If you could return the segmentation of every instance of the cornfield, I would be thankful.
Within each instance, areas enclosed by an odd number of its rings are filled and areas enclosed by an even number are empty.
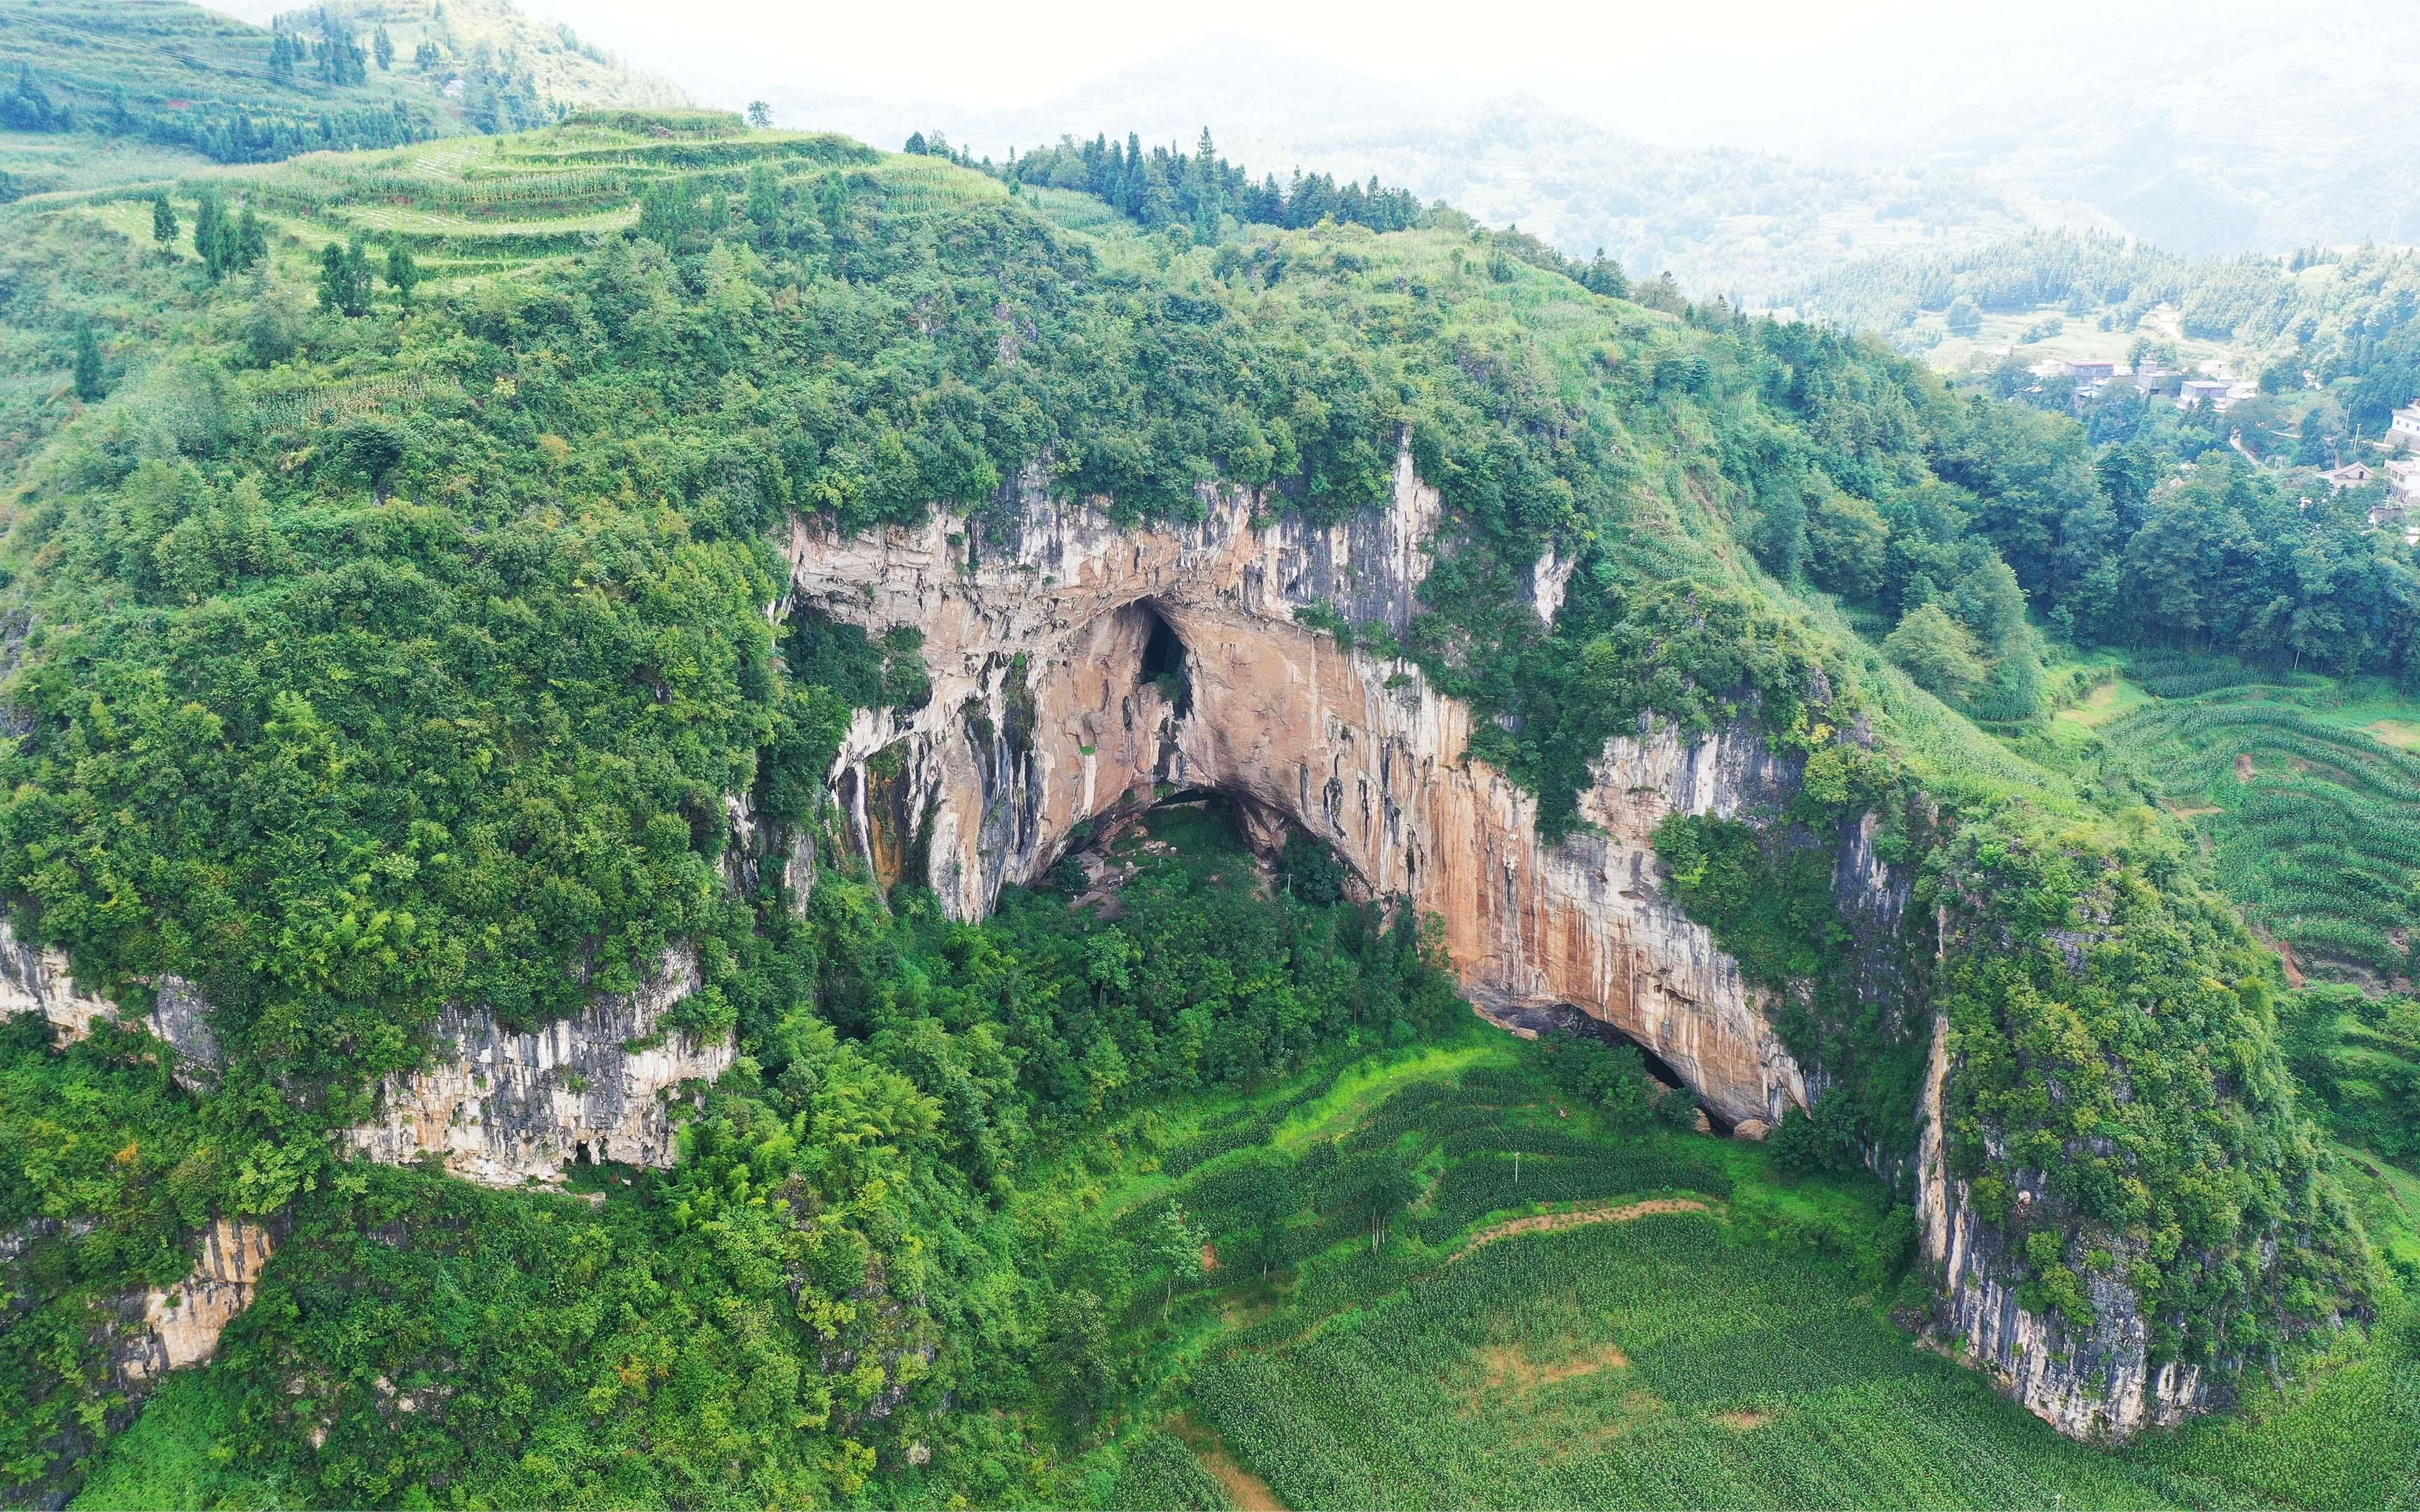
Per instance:
[[[2337,727],[2280,698],[2163,702],[2117,720],[2104,733],[2111,749],[2124,754],[2136,774],[2180,808],[2195,811],[2214,845],[2216,878],[2258,923],[2306,954],[2341,959],[2391,976],[2410,973],[2409,926],[2420,902],[2420,759],[2355,730]],[[2146,687],[2191,687],[2221,673],[2159,671],[2146,676]]]

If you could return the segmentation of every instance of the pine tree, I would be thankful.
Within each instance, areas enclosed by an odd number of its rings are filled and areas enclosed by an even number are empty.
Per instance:
[[[747,183],[746,214],[757,229],[757,239],[760,244],[768,247],[774,244],[782,219],[783,198],[779,180],[769,165],[760,162],[751,167]]]
[[[78,399],[86,403],[97,402],[104,393],[101,355],[89,320],[78,322],[73,368],[74,392]]]
[[[248,207],[242,213],[235,228],[235,245],[233,266],[247,270],[256,267],[267,257],[266,224]]]
[[[373,50],[378,67],[382,71],[390,70],[396,50],[386,28],[382,23],[377,26],[373,39]]]
[[[206,193],[198,200],[194,225],[194,242],[196,255],[202,261],[209,278],[214,282],[223,276],[227,267],[224,239],[225,221],[224,208],[214,194]]]
[[[349,316],[357,316],[368,313],[374,293],[374,274],[365,250],[360,241],[354,240],[343,256],[349,303],[345,313]]]
[[[323,246],[319,258],[320,268],[318,283],[318,304],[322,313],[342,314],[346,301],[347,287],[343,251],[336,243],[331,242]]]
[[[178,239],[180,227],[169,194],[163,192],[154,197],[152,208],[152,233],[155,242],[164,246],[172,245]]]
[[[1209,129],[1204,125],[1198,141],[1196,151],[1189,166],[1187,188],[1193,224],[1197,239],[1205,243],[1217,240],[1224,214],[1222,165],[1218,163]]]

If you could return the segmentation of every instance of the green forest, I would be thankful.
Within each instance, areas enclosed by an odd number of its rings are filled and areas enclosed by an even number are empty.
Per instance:
[[[269,147],[143,182],[43,194],[0,213],[0,417],[7,733],[0,744],[0,885],[13,934],[130,1011],[188,989],[208,1001],[215,1065],[103,1018],[71,1043],[29,1013],[0,1022],[1,1496],[81,1505],[1236,1505],[2407,1504],[2420,1495],[2420,1243],[2402,752],[2329,711],[2420,691],[2410,549],[2347,503],[2300,501],[2238,453],[2099,438],[2072,417],[1952,387],[1875,344],[1701,301],[1376,184],[1251,176],[1216,154],[1094,139],[990,164],[921,136],[902,154],[706,112],[611,107],[503,119],[492,137],[325,139],[361,151],[268,166]],[[1362,889],[1311,835],[1258,855],[1221,798],[1182,794],[1095,844],[1126,868],[1109,900],[1066,867],[962,921],[913,877],[886,889],[846,843],[830,774],[851,720],[931,696],[915,625],[874,635],[783,609],[793,521],[845,533],[1000,509],[1029,471],[1128,526],[1197,519],[1220,487],[1325,526],[1386,503],[1402,447],[1444,502],[1422,603],[1404,632],[1331,614],[1320,629],[1472,709],[1470,754],[1516,783],[1546,844],[1590,834],[1581,796],[1614,735],[1749,729],[1796,786],[1776,812],[1675,817],[1656,833],[1662,887],[1773,1001],[1776,1031],[1824,1094],[1761,1145],[1699,1130],[1696,1100],[1628,1045],[1507,1036],[1474,1016],[1432,921]],[[555,1191],[353,1158],[343,1138],[463,1004],[531,1031],[637,985],[675,948],[699,967],[665,1030],[732,1048],[731,1070],[684,1101],[671,1165],[577,1165]],[[2118,1447],[2075,1444],[1912,1337],[1931,1305],[1910,1203],[1931,1013],[1947,1025],[1947,1159],[2046,1317],[2139,1307],[2151,1360],[2207,1371],[2235,1411]],[[113,1355],[129,1301],[183,1281],[199,1234],[226,1218],[275,1226],[279,1251],[209,1363],[135,1382]],[[1909,885],[1904,927],[1869,939],[1834,895],[1833,849],[1855,834]],[[370,88],[382,71],[318,32],[275,32],[294,88]],[[1561,610],[1541,623],[1528,575],[1544,552],[1575,564]]]

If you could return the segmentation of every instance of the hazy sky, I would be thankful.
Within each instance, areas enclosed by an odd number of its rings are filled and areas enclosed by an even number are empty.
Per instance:
[[[1076,85],[1215,35],[1329,60],[1447,101],[1522,91],[1635,134],[1679,144],[1773,142],[1776,131],[1853,136],[1881,92],[1901,108],[1955,90],[1965,68],[2007,69],[2010,6],[1950,0],[1708,0],[1581,4],[1559,0],[1223,0],[1216,6],[1140,5],[1125,0],[783,4],[748,0],[523,0],[520,3],[720,103],[774,91],[949,104],[972,114],[1034,105]],[[2024,0],[2013,8],[2041,21],[2057,12],[2091,13],[2107,35],[2109,5]]]

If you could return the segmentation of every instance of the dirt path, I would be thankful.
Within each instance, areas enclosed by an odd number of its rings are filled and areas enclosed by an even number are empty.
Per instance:
[[[1266,1483],[1244,1468],[1227,1451],[1218,1434],[1182,1413],[1169,1425],[1171,1431],[1191,1449],[1201,1463],[1220,1484],[1239,1512],[1289,1512]]]
[[[1481,1247],[1503,1239],[1526,1233],[1554,1231],[1598,1224],[1628,1222],[1649,1215],[1687,1211],[1705,1212],[1713,1211],[1708,1203],[1689,1198],[1655,1198],[1610,1208],[1597,1208],[1533,1215],[1499,1223],[1479,1231],[1465,1246],[1450,1257],[1449,1264],[1461,1259]]]

